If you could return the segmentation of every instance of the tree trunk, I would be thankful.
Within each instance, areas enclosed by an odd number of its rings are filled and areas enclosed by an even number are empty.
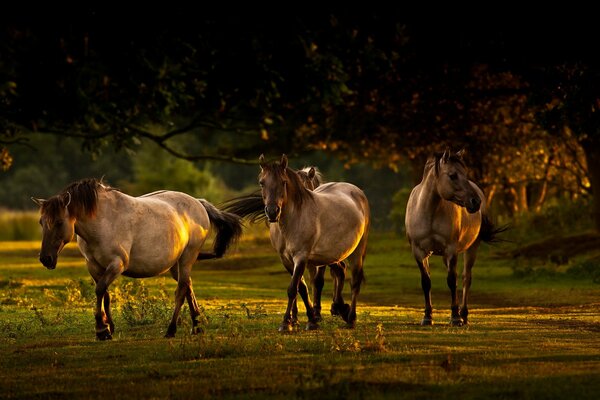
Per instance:
[[[592,196],[592,217],[596,231],[600,233],[600,136],[594,140],[594,138],[583,141],[581,143],[583,149],[586,157],[588,176],[591,184]]]

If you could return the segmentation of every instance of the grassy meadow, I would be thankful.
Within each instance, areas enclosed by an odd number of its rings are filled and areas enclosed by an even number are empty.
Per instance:
[[[139,281],[120,277],[112,289],[116,332],[111,342],[95,341],[93,312],[94,288],[77,248],[69,244],[54,271],[45,270],[37,260],[39,242],[0,242],[0,398],[311,398],[396,398],[527,399],[596,398],[600,390],[600,285],[587,275],[574,273],[578,260],[573,258],[566,266],[549,265],[549,261],[514,258],[505,255],[513,245],[482,246],[474,271],[469,327],[449,327],[449,294],[441,258],[432,258],[434,327],[420,327],[423,305],[419,273],[403,237],[380,233],[372,233],[365,268],[367,281],[360,296],[356,329],[346,330],[341,319],[330,317],[331,279],[328,272],[323,297],[324,320],[320,330],[281,334],[276,331],[285,309],[289,276],[280,264],[261,225],[252,230],[226,259],[196,263],[193,274],[194,288],[203,312],[204,335],[190,336],[189,317],[185,309],[176,339],[163,339],[171,313],[175,283],[168,275]],[[300,304],[301,328],[307,320]],[[346,300],[350,300],[348,283],[345,288]]]

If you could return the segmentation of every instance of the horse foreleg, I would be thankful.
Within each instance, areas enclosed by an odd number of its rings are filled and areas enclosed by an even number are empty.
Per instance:
[[[112,317],[110,317],[110,299],[107,291],[109,286],[124,270],[124,266],[121,259],[117,259],[111,263],[101,276],[97,279],[96,284],[95,291],[97,298],[95,315],[96,323],[96,335],[98,340],[107,340],[112,339],[110,323],[112,323]],[[108,316],[103,309],[103,302],[105,306],[108,304]]]
[[[110,329],[110,333],[113,334],[115,333],[115,326],[112,317],[112,315],[110,303],[111,303],[110,296],[108,290],[105,293],[103,301],[104,305],[104,309],[106,317],[106,321],[108,324]]]
[[[421,322],[421,325],[426,326],[433,324],[432,313],[431,288],[431,281],[428,258],[427,254],[423,254],[419,251],[413,247],[413,253],[421,274],[421,283],[422,289],[424,296],[425,308],[424,312],[424,316]]]
[[[303,278],[302,280],[301,278],[298,288],[301,297],[305,305],[308,321],[306,328],[306,330],[314,330],[319,328],[315,314],[315,312],[308,293],[308,288]],[[294,303],[297,304],[297,298]]]
[[[468,324],[468,307],[467,305],[472,276],[471,271],[476,259],[476,255],[478,247],[478,243],[474,243],[465,253],[464,258],[464,267],[462,277],[463,285],[463,289],[462,304],[460,310],[460,315],[462,318],[464,325]]]
[[[297,297],[299,285],[302,279],[304,271],[306,267],[306,260],[299,260],[294,262],[294,265],[291,280],[287,290],[288,298],[288,304],[284,316],[282,323],[279,328],[279,332],[289,332],[293,330],[292,323],[292,316],[291,316],[295,301]]]
[[[456,270],[457,260],[457,254],[451,254],[444,257],[444,262],[447,267],[447,284],[450,290],[451,298],[451,317],[450,324],[454,326],[462,326],[463,322],[461,317],[459,314],[459,310],[457,288],[457,274]]]

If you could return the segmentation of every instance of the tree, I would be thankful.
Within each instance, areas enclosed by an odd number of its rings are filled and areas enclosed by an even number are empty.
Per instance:
[[[585,155],[586,165],[592,191],[594,195],[592,205],[592,216],[597,231],[600,231],[600,91],[600,70],[592,64],[584,62],[566,63],[548,66],[542,69],[541,74],[543,81],[538,81],[537,101],[544,104],[545,108],[540,114],[540,119],[547,129],[557,135],[569,135],[575,137],[581,146]]]

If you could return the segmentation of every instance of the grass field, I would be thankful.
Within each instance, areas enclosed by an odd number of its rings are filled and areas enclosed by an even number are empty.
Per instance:
[[[195,291],[203,311],[204,335],[189,336],[189,317],[185,312],[176,339],[163,339],[171,312],[175,282],[166,276],[138,281],[120,277],[114,287],[116,335],[111,342],[95,341],[93,310],[93,286],[76,247],[67,247],[54,271],[48,271],[37,262],[38,242],[0,242],[0,398],[266,398],[429,398],[496,399],[597,398],[600,391],[600,286],[591,279],[566,273],[566,267],[540,268],[540,262],[499,257],[497,248],[483,247],[474,271],[469,327],[449,327],[449,294],[440,258],[432,259],[434,327],[419,327],[423,307],[419,273],[403,238],[387,234],[372,234],[365,268],[367,279],[359,300],[358,321],[355,330],[343,329],[343,322],[325,312],[320,331],[300,331],[284,335],[276,332],[285,308],[288,278],[265,236],[259,234],[241,242],[230,256],[219,261],[197,263],[193,275]],[[322,304],[327,312],[331,298],[331,282],[328,274]],[[300,306],[302,327],[307,320]]]

